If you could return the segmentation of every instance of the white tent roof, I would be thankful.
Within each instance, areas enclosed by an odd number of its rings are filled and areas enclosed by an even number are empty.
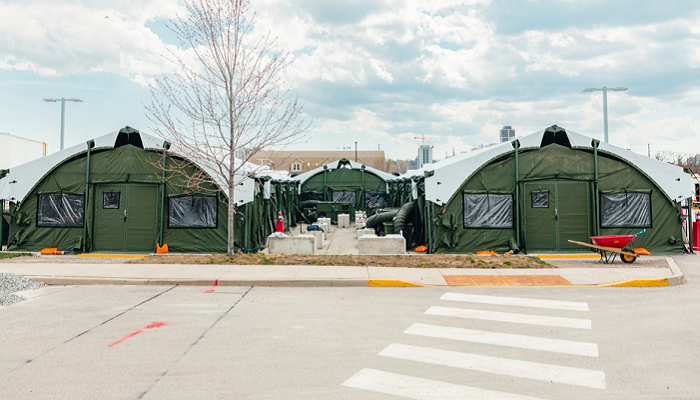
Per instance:
[[[493,160],[514,151],[512,142],[502,144],[455,156],[433,164],[427,165],[413,173],[403,177],[421,175],[426,171],[435,171],[432,176],[425,178],[426,199],[438,204],[447,203],[467,178],[484,165]],[[679,201],[692,196],[694,192],[694,184],[690,174],[685,173],[682,168],[654,159],[650,158],[616,146],[601,142],[598,148],[599,152],[609,154],[626,161],[638,169],[657,185],[671,201]],[[533,149],[539,149],[545,130],[537,132],[517,139],[520,143],[520,150]],[[570,131],[565,131],[573,149],[592,149],[592,138]]]
[[[0,180],[0,199],[16,202],[21,202],[47,174],[67,160],[87,151],[87,143],[79,144],[39,159],[11,168],[9,174],[4,178]],[[240,205],[253,201],[255,192],[254,180],[246,178],[251,174],[260,176],[269,175],[273,172],[266,166],[260,166],[247,162],[239,171],[240,177],[235,188],[235,195],[236,203]],[[120,131],[116,131],[94,139],[93,151],[105,149],[113,149]],[[145,150],[162,150],[164,140],[144,133],[138,132]],[[228,185],[222,184],[214,172],[204,169],[217,183],[226,194]],[[282,178],[275,170],[275,175]]]
[[[314,176],[323,172],[325,168],[320,167],[304,173],[290,179],[300,181],[299,191],[301,194],[301,186],[309,179]],[[381,178],[386,181],[398,178],[397,177],[387,173],[365,165],[365,171],[373,173]],[[328,170],[333,170],[338,169],[338,165],[340,160],[333,162],[326,165]],[[352,161],[349,161],[351,169],[360,170],[363,164]],[[346,168],[344,165],[342,168]]]

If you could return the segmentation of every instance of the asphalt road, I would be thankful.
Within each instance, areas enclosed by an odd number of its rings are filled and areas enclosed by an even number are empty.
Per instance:
[[[690,256],[676,259],[690,281],[684,286],[653,288],[270,288],[260,287],[226,288],[107,286],[51,287],[31,292],[29,300],[0,309],[0,397],[12,399],[183,399],[202,398],[241,399],[462,399],[492,398],[517,399],[697,399],[700,395],[700,312],[700,257]],[[545,302],[528,302],[521,299],[537,299]]]

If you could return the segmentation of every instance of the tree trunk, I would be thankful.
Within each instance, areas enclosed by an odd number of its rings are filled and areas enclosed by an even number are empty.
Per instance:
[[[233,185],[230,186],[228,195],[229,199],[228,204],[228,246],[227,255],[232,256],[235,252],[234,244],[235,242],[235,225],[234,194],[234,190]]]

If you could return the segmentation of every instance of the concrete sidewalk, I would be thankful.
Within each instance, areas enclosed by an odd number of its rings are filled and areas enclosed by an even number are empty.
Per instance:
[[[0,272],[11,272],[53,285],[165,285],[228,286],[297,286],[304,287],[365,286],[547,286],[672,286],[684,283],[684,276],[671,257],[665,257],[669,268],[557,268],[535,269],[478,269],[456,268],[404,268],[319,266],[233,265],[127,264],[0,263]]]

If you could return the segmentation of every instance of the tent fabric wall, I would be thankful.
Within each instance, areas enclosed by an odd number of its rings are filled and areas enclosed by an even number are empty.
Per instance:
[[[432,250],[441,253],[464,253],[492,249],[502,252],[512,249],[516,236],[516,228],[504,229],[465,229],[462,222],[464,205],[461,193],[510,193],[514,195],[516,191],[514,151],[481,166],[468,177],[463,177],[463,182],[456,191],[460,196],[454,196],[442,206],[428,202],[429,211],[437,217],[430,219],[434,236]],[[645,190],[651,193],[651,210],[653,226],[635,240],[635,247],[643,247],[655,252],[674,252],[683,250],[681,222],[674,203],[643,173],[626,161],[607,154],[598,154],[599,179],[597,188],[600,192],[625,190],[630,191]],[[580,182],[587,185],[587,198],[591,203],[600,193],[594,193],[594,156],[592,151],[573,149],[555,144],[551,144],[540,149],[524,151],[519,154],[519,202],[516,206],[522,219],[524,209],[530,202],[523,189],[525,183],[550,182]],[[592,208],[575,222],[589,226],[589,235],[593,235],[592,227],[597,223],[597,217]],[[639,232],[640,228],[600,228],[600,235],[633,234]],[[523,239],[520,250],[528,250],[527,240]],[[522,233],[528,227],[521,227]]]
[[[334,163],[336,167],[319,168],[293,178],[301,183],[298,190],[301,200],[334,201],[334,198],[351,198],[349,192],[354,193],[355,201],[354,205],[356,210],[366,210],[366,192],[387,192],[387,180],[395,178],[390,175],[356,163],[342,160]]]
[[[162,228],[163,242],[167,243],[171,252],[202,253],[224,253],[227,249],[227,215],[228,211],[226,194],[215,184],[205,184],[198,193],[189,192],[183,182],[176,182],[177,176],[167,172],[174,162],[170,155],[166,157],[166,181],[163,185],[162,150],[144,149],[137,145],[145,142],[132,136],[131,143],[113,143],[111,147],[103,139],[101,149],[91,149],[87,206],[84,214],[85,227],[37,227],[37,208],[40,194],[61,193],[84,196],[86,188],[87,152],[76,151],[70,158],[59,157],[59,161],[41,174],[28,174],[40,179],[33,183],[18,172],[32,170],[30,162],[0,181],[0,186],[9,193],[20,194],[8,178],[20,181],[30,189],[21,202],[15,200],[16,210],[6,219],[9,230],[7,241],[9,250],[35,251],[47,247],[56,247],[62,250],[77,250],[82,248],[84,231],[87,239],[85,245],[87,251],[98,251],[94,243],[109,250],[128,252],[154,252]],[[240,183],[241,189],[235,191],[237,210],[234,233],[236,250],[255,251],[262,249],[273,228],[263,189],[265,179],[250,177]],[[169,198],[192,195],[216,196],[216,227],[170,227],[168,223]],[[122,210],[104,210],[103,198],[106,191],[119,192]],[[283,182],[284,191],[291,193],[291,201],[296,201],[295,182]],[[293,215],[289,201],[285,199],[283,203],[292,221]],[[138,135],[138,131],[129,129],[129,133]],[[95,234],[101,235],[100,240],[95,241]],[[242,202],[237,199],[239,195],[246,199]],[[197,166],[190,166],[191,174]],[[161,203],[164,189],[165,203]],[[49,165],[42,161],[40,167]]]

